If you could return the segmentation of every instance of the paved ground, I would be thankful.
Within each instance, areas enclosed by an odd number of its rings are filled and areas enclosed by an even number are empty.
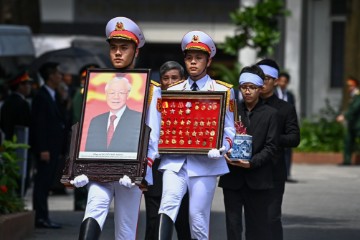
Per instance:
[[[287,184],[284,199],[283,212],[284,240],[360,240],[360,166],[355,166],[343,167],[332,165],[303,165],[297,164],[293,166],[293,177],[300,181],[297,183]],[[28,240],[45,240],[49,239],[58,240],[77,239],[79,227],[83,216],[83,212],[73,212],[73,198],[72,191],[68,191],[68,195],[64,196],[50,196],[50,202],[51,216],[54,221],[63,223],[63,229],[55,230],[36,229],[33,235],[25,239]],[[222,194],[221,189],[217,189],[213,203],[211,221],[211,239],[226,239],[225,221]],[[107,220],[102,234],[101,239],[113,239],[113,215],[111,211]],[[138,228],[138,239],[144,239],[145,217],[144,208],[144,204],[142,203],[139,223]],[[30,191],[27,198],[27,205],[31,206]]]

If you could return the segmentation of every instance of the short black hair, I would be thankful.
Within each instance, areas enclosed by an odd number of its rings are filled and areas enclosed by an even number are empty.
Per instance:
[[[280,69],[278,65],[275,60],[268,58],[264,58],[266,59],[261,60],[255,64],[258,65],[266,65],[274,68],[277,69],[278,72]]]
[[[281,72],[279,75],[279,79],[281,77],[285,77],[289,83],[290,81],[290,75],[286,72]]]
[[[160,77],[161,77],[167,72],[174,69],[179,71],[181,79],[183,79],[185,74],[184,69],[178,62],[174,61],[168,61],[161,65],[160,70]]]
[[[58,70],[59,63],[55,62],[46,62],[40,67],[39,72],[44,81],[47,82],[49,78],[49,76]]]
[[[240,73],[241,76],[242,73],[246,73],[246,72],[258,75],[263,81],[265,79],[265,75],[262,69],[257,65],[250,65],[252,66],[247,66],[242,69]]]

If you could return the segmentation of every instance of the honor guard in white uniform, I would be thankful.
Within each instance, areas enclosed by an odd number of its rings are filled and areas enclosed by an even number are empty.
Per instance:
[[[135,240],[136,234],[142,191],[139,187],[132,183],[130,178],[126,175],[117,181],[106,183],[102,183],[91,181],[90,184],[87,176],[81,175],[76,177],[71,183],[76,187],[81,187],[89,183],[88,188],[89,188],[87,204],[83,221],[80,230],[79,239],[98,239],[104,224],[112,200],[114,197],[114,209],[115,239],[120,240]],[[110,48],[110,56],[113,66],[118,69],[133,69],[135,64],[135,60],[139,53],[139,49],[144,45],[145,41],[144,35],[138,25],[131,20],[125,17],[117,17],[110,20],[106,26],[106,35]],[[151,167],[155,158],[159,156],[158,151],[158,144],[160,132],[161,116],[160,110],[161,102],[161,93],[160,84],[151,81],[145,122],[151,129],[150,137],[147,156],[148,161],[147,172],[145,179],[150,186],[152,183],[152,171]]]
[[[189,211],[191,238],[200,240],[209,238],[209,226],[211,206],[217,182],[217,177],[230,172],[225,159],[223,156],[231,147],[233,139],[235,135],[234,120],[234,91],[231,89],[232,85],[211,79],[206,72],[216,52],[216,48],[212,39],[206,33],[199,31],[193,31],[188,33],[183,37],[181,45],[184,56],[185,63],[189,78],[169,86],[168,91],[174,90],[187,91],[227,91],[227,97],[226,112],[222,145],[221,149],[213,149],[209,151],[208,155],[185,155],[166,154],[162,155],[159,170],[164,171],[163,178],[163,193],[159,212],[160,217],[159,240],[171,239],[173,226],[173,223],[177,217],[181,201],[188,188],[189,194]]]

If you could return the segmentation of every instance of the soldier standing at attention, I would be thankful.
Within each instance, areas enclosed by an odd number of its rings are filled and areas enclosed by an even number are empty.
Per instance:
[[[73,182],[75,187],[82,187],[89,183],[87,204],[83,221],[81,225],[79,239],[99,239],[109,208],[113,198],[115,199],[114,206],[115,239],[120,240],[127,240],[136,239],[136,234],[142,190],[133,183],[130,178],[126,175],[118,181],[102,183],[91,181],[84,175],[80,175],[75,178]],[[145,39],[141,30],[137,24],[131,20],[125,17],[117,17],[110,20],[106,26],[106,37],[109,44],[111,61],[115,69],[134,69],[135,61],[139,54],[139,50],[145,43]],[[148,162],[148,167],[146,179],[150,186],[152,183],[152,172],[151,168],[153,161],[158,155],[158,144],[160,131],[161,115],[157,108],[157,103],[161,98],[161,93],[160,84],[151,81],[149,103],[146,115],[146,123],[151,129],[150,137],[147,156]]]
[[[163,191],[159,213],[160,215],[159,239],[164,240],[172,239],[173,224],[176,220],[182,198],[188,189],[189,195],[189,214],[191,238],[200,240],[205,239],[209,239],[209,227],[211,206],[216,186],[218,176],[228,173],[229,170],[223,155],[231,148],[231,144],[235,134],[233,108],[228,107],[234,102],[234,94],[230,84],[225,83],[211,79],[207,72],[207,68],[209,67],[216,52],[216,48],[212,39],[206,33],[199,31],[191,31],[183,37],[181,44],[187,71],[189,75],[188,79],[179,82],[168,88],[168,91],[176,90],[185,91],[227,91],[229,100],[227,105],[224,128],[224,136],[222,140],[222,147],[219,149],[211,149],[207,156],[186,154],[181,155],[167,154],[162,154],[159,170],[163,171]]]

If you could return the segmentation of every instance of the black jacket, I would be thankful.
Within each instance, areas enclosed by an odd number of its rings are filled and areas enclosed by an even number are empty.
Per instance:
[[[44,151],[50,151],[50,158],[57,158],[60,154],[64,153],[64,141],[66,133],[65,132],[65,124],[64,117],[57,102],[53,100],[47,89],[43,85],[39,90],[32,102],[31,117],[31,125],[30,132],[31,146],[34,152],[37,154]]]
[[[272,168],[274,155],[276,154],[278,141],[277,119],[276,110],[259,102],[250,113],[250,126],[247,121],[243,121],[247,118],[245,105],[243,102],[238,105],[238,111],[239,117],[247,128],[247,134],[252,135],[252,156],[250,163],[251,168],[249,169],[229,165],[230,173],[223,175],[220,179],[219,186],[228,189],[240,189],[245,184],[252,189],[269,189],[273,187],[273,181]]]
[[[9,97],[5,99],[4,103],[1,109],[1,118],[0,125],[5,135],[5,139],[12,139],[14,134],[14,130],[15,126],[23,126],[30,127],[30,106],[28,102],[22,97],[16,93],[12,93]]]
[[[107,126],[108,122],[109,112],[104,113],[99,115],[95,117],[91,120],[87,136],[85,151],[102,152],[137,152],[138,148],[139,139],[140,133],[141,117],[142,117],[141,113],[126,108],[117,125],[110,143],[109,148],[107,148]]]
[[[273,176],[275,181],[285,181],[287,176],[286,170],[286,166],[284,152],[284,148],[290,148],[295,147],[299,144],[300,140],[300,132],[295,107],[291,104],[280,99],[274,94],[272,96],[266,99],[263,99],[263,103],[277,110],[278,115],[278,119],[279,143],[278,153],[274,162],[274,168]]]

